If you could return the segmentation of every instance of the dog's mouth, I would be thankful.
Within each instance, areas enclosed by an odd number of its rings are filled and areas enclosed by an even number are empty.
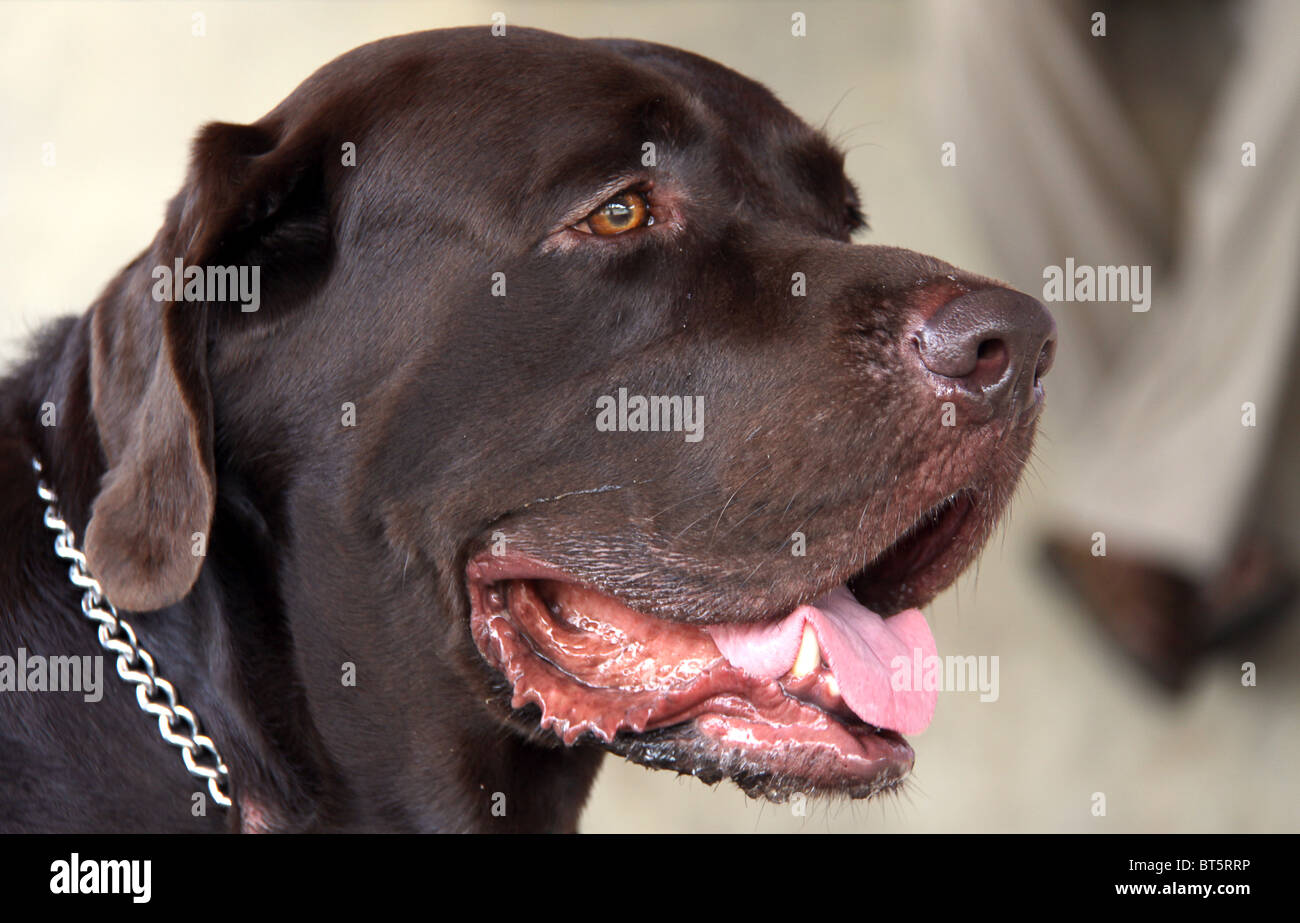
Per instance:
[[[937,692],[920,681],[937,648],[923,614],[915,607],[896,611],[876,607],[910,596],[918,586],[931,595],[970,559],[974,498],[966,492],[953,495],[922,517],[868,566],[832,587],[810,588],[809,601],[763,621],[698,624],[650,616],[537,558],[516,554],[476,556],[467,567],[473,637],[482,655],[511,684],[511,708],[537,710],[542,731],[552,731],[567,745],[589,738],[640,763],[696,775],[710,782],[729,776],[750,794],[782,802],[793,793],[837,793],[863,798],[897,786],[911,769],[915,754],[901,735],[923,732],[932,718]]]

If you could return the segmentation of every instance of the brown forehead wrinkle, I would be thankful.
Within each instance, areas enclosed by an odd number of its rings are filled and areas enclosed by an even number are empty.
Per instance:
[[[574,143],[566,154],[553,160],[548,169],[538,175],[536,187],[539,191],[603,182],[622,172],[634,172],[641,168],[642,143],[649,142],[683,149],[705,139],[704,121],[720,121],[700,101],[674,88],[664,88],[658,92],[640,97],[620,106],[604,105],[593,111],[591,129]]]

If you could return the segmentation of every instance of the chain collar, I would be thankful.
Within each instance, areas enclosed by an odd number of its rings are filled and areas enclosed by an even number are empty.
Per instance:
[[[70,582],[84,591],[80,607],[87,618],[98,624],[98,640],[101,647],[117,657],[117,672],[123,680],[136,684],[136,698],[141,709],[157,718],[159,732],[164,741],[181,749],[184,766],[195,777],[205,779],[212,799],[222,807],[231,807],[229,772],[212,740],[200,733],[200,724],[194,713],[180,703],[177,691],[171,683],[157,674],[153,657],[139,642],[131,625],[119,616],[113,604],[104,596],[101,585],[89,571],[84,554],[77,549],[75,534],[57,510],[58,495],[41,480],[43,469],[39,460],[33,457],[32,466],[38,477],[37,495],[46,503],[43,524],[57,535],[53,546],[59,558],[71,562],[68,573]]]

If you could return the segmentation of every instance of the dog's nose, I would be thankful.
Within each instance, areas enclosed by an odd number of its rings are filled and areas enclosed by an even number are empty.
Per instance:
[[[1056,344],[1056,328],[1051,316],[1039,301],[1018,291],[997,287],[964,294],[942,305],[913,336],[922,364],[933,374],[952,381],[954,386],[988,405],[991,412],[1000,413],[1028,407],[1053,360]]]

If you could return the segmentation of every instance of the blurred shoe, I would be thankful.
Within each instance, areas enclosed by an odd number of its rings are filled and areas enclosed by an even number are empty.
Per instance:
[[[1300,592],[1300,580],[1273,543],[1258,536],[1252,536],[1238,543],[1229,563],[1202,591],[1205,615],[1205,648],[1207,652],[1252,639],[1293,611]]]
[[[1065,583],[1082,604],[1087,616],[1155,683],[1172,694],[1185,690],[1194,665],[1213,650],[1247,639],[1288,613],[1296,599],[1300,583],[1272,544],[1256,536],[1240,542],[1227,565],[1211,579],[1200,583],[1164,564],[1120,555],[1092,556],[1090,543],[1053,533],[1042,540],[1043,559],[1053,573]]]

